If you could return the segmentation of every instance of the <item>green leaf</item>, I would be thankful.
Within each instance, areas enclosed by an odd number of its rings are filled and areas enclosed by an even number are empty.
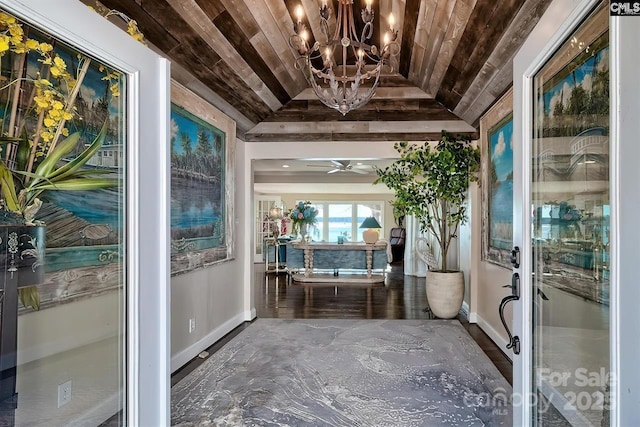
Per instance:
[[[18,198],[15,191],[15,183],[11,171],[7,168],[3,162],[0,162],[0,183],[5,202],[8,209],[15,212],[20,210],[19,207]]]
[[[57,163],[62,157],[70,152],[78,143],[80,136],[80,132],[75,132],[66,138],[57,145],[52,152],[47,155],[44,160],[40,163],[35,172],[38,175],[48,178],[50,173],[53,171]]]
[[[70,162],[59,168],[59,169],[52,173],[50,179],[55,180],[62,179],[72,174],[77,170],[86,164],[86,163],[97,151],[102,145],[106,137],[108,126],[108,121],[105,122],[100,132],[92,144],[88,147],[74,159]]]
[[[99,189],[107,188],[115,186],[119,183],[117,179],[103,178],[71,178],[60,182],[42,183],[29,189],[32,191],[58,190],[77,191]]]

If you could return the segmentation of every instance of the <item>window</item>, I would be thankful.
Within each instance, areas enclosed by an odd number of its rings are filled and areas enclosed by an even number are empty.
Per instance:
[[[358,201],[354,202],[336,201],[314,202],[314,204],[319,212],[315,229],[313,232],[313,240],[318,241],[333,242],[337,242],[339,235],[343,236],[345,240],[353,242],[362,241],[362,231],[358,228],[365,218],[372,216],[383,226],[384,220],[383,212],[384,206],[384,201]],[[379,235],[384,236],[384,231],[382,228]]]

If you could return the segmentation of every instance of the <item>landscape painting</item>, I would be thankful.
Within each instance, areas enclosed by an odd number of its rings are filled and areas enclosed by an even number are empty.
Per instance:
[[[227,258],[227,250],[225,228],[225,190],[226,144],[224,132],[176,105],[172,103],[171,112],[171,234],[172,274],[184,272]]]
[[[511,113],[489,131],[489,146],[490,160],[488,188],[489,193],[488,204],[489,226],[489,247],[500,250],[508,250],[512,247],[513,203],[513,117]]]
[[[482,259],[506,268],[511,268],[509,257],[513,239],[513,167],[514,163],[513,150],[514,143],[513,132],[513,94],[510,89],[480,120],[480,139],[482,171]]]

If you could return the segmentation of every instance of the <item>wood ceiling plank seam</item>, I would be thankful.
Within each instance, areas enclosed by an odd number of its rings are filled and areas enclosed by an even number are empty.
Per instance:
[[[292,82],[296,85],[296,93],[298,93],[307,87],[307,82],[302,72],[295,68],[296,56],[288,44],[289,35],[293,32],[293,28],[290,29],[290,34],[285,38],[282,34],[275,19],[268,8],[265,0],[244,0],[247,7],[258,24],[267,39],[282,62],[291,77]]]
[[[217,17],[213,23],[220,32],[222,36],[226,39],[241,58],[250,68],[253,72],[253,75],[261,80],[261,83],[267,87],[279,102],[281,106],[287,103],[291,99],[286,90],[280,83],[278,79],[266,63],[262,59],[259,53],[253,46],[242,31],[237,23],[226,10]]]
[[[208,86],[196,78],[189,72],[181,66],[174,63],[171,68],[172,78],[218,108],[234,120],[237,125],[237,130],[242,132],[243,134],[257,124],[252,121],[233,106],[225,99],[215,92]],[[187,75],[192,77],[186,79],[181,77]]]
[[[493,20],[500,16],[499,20],[503,19],[502,16],[508,16],[508,20],[512,20],[511,9],[503,9],[504,2],[497,3],[493,0],[478,0],[473,11],[466,29],[462,35],[462,41],[456,54],[439,87],[436,98],[441,100],[445,105],[453,110],[462,98],[462,92],[459,80],[463,79],[463,70],[473,70],[477,73],[485,63],[475,63],[469,68],[469,61],[475,50],[484,48],[479,46],[492,40],[494,45],[497,41],[491,38],[496,32]],[[519,2],[524,0],[507,0],[510,6],[515,1]],[[464,85],[467,86],[472,82],[468,81]]]
[[[290,99],[296,96],[299,91],[294,79],[294,75],[290,74],[288,70],[273,47],[264,34],[248,8],[244,1],[238,0],[215,0],[221,1],[227,11],[243,32],[264,63],[270,68],[280,83],[285,89]],[[300,73],[296,70],[294,70],[296,75]],[[209,0],[199,0],[205,2]]]
[[[473,117],[479,118],[483,112],[487,110],[496,100],[496,97],[487,91],[482,91],[476,99],[473,106],[469,109],[465,115],[466,119],[465,120],[469,123],[475,123]]]
[[[383,99],[394,99],[398,98],[405,99],[434,99],[429,96],[421,89],[414,85],[415,86],[385,87],[378,87],[372,101]],[[316,100],[317,97],[311,88],[307,88],[292,100]]]
[[[300,93],[298,86],[295,81],[294,77],[290,74],[289,69],[281,60],[275,51],[264,33],[260,32],[250,39],[250,42],[254,48],[259,54],[261,58],[273,72],[280,83],[285,89],[290,98],[293,98]],[[293,70],[297,73],[300,71]]]
[[[440,86],[444,78],[448,68],[451,63],[466,27],[476,2],[476,0],[471,0],[467,3],[459,0],[456,5],[453,13],[435,65],[429,82],[428,93],[437,93]]]
[[[458,115],[462,117],[472,103],[474,98],[477,97],[480,92],[484,90],[491,81],[495,75],[499,72],[500,68],[496,67],[489,61],[487,61],[474,80],[472,84],[461,100],[453,111]]]
[[[262,33],[260,27],[250,12],[244,1],[238,0],[196,0],[199,2],[209,2],[220,3],[224,7],[225,11],[229,13],[243,33],[244,33],[247,39],[250,39],[259,33]],[[212,20],[216,19],[212,16]]]
[[[210,70],[214,81],[218,83],[220,90],[226,89],[224,96],[231,98],[229,103],[243,105],[245,109],[250,110],[255,113],[257,123],[273,112],[258,96],[253,90],[246,85],[242,79],[240,79],[233,69],[227,65],[224,61],[221,61]],[[244,113],[243,109],[239,110]]]
[[[419,87],[431,95],[435,95],[428,92],[428,84],[439,53],[440,47],[445,35],[451,15],[455,6],[456,1],[444,0],[439,0],[437,4],[425,49],[425,53],[421,69],[421,79],[417,81]]]
[[[226,6],[219,1],[221,0],[195,0],[198,5],[202,10],[212,21],[220,14],[226,10]]]
[[[415,1],[411,2],[408,2],[405,6],[402,20],[403,24],[400,55],[400,61],[398,72],[405,77],[408,78],[412,59],[413,49],[416,33],[421,2]]]
[[[199,6],[195,0],[167,0],[170,6],[197,32],[207,45],[217,53],[222,59],[237,75],[272,111],[279,109],[283,104],[259,76],[255,73],[250,65],[244,60],[240,54],[219,29],[210,19]],[[219,21],[228,16],[227,22],[231,20],[228,12],[224,11],[215,18]],[[284,92],[283,88],[279,86],[280,91]]]
[[[459,94],[463,94],[472,82],[475,76],[489,57],[499,42],[504,32],[514,20],[518,10],[522,7],[524,0],[513,0],[514,10],[511,14],[506,13],[502,10],[496,12],[491,20],[494,31],[488,30],[483,32],[483,36],[479,40],[468,61],[462,69],[462,73],[453,85],[453,91]]]
[[[428,36],[427,22],[430,22],[433,18],[435,11],[436,0],[421,0],[415,32],[413,49],[408,77],[409,81],[417,81],[420,77],[420,67],[423,61],[425,53],[425,48]]]
[[[473,106],[474,100],[483,90],[490,85],[494,77],[500,69],[507,67],[512,68],[513,57],[549,5],[552,0],[528,0],[520,10],[505,32],[492,53],[481,70],[467,89],[462,99],[454,111],[462,117],[468,117],[467,110]],[[473,117],[474,121],[478,117]]]
[[[245,88],[249,101],[242,100],[238,94],[243,92],[243,88],[239,90],[235,89],[222,79],[219,75],[215,74],[215,69],[218,64],[210,69],[204,66],[192,66],[198,63],[197,57],[194,58],[192,52],[181,45],[179,45],[166,54],[172,61],[181,64],[191,64],[190,71],[196,78],[209,87],[255,124],[268,114],[261,111],[260,104],[269,109],[249,88]],[[255,97],[256,105],[251,104]],[[233,80],[239,80],[236,76]]]
[[[162,51],[166,51],[170,50],[179,44],[178,40],[165,30],[164,26],[155,19],[139,5],[129,0],[106,0],[101,3],[106,7],[120,11],[136,21],[146,40],[150,43],[156,46]]]
[[[193,57],[197,58],[196,64],[201,63],[209,66],[213,66],[221,60],[220,56],[215,51],[208,49],[202,49],[202,44],[205,43],[201,36],[191,27],[167,1],[164,0],[160,1],[142,1],[142,8],[148,13],[170,33],[177,39],[184,48],[189,50]]]

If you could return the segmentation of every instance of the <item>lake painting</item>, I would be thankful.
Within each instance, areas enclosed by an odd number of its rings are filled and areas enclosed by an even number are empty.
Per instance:
[[[512,149],[513,133],[513,118],[511,113],[489,130],[489,154],[490,154],[488,191],[489,249],[508,250],[512,247],[513,201],[513,153]]]
[[[225,133],[172,103],[171,113],[171,254],[198,251],[218,247],[226,247],[224,228],[225,220]]]

